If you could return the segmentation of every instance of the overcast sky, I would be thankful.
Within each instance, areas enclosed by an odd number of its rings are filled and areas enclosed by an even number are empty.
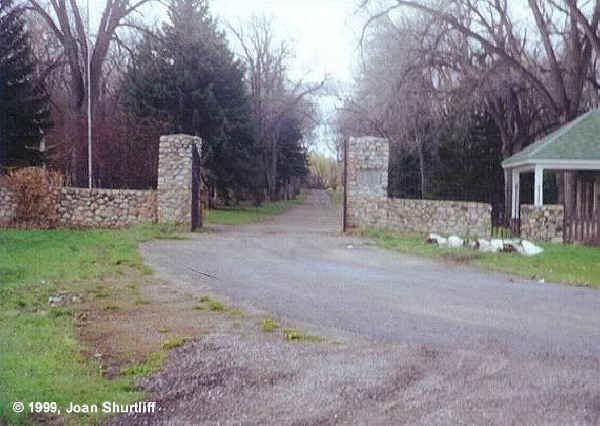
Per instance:
[[[296,55],[292,64],[295,78],[304,76],[309,72],[312,79],[319,80],[325,75],[331,75],[342,80],[351,79],[352,42],[354,38],[351,27],[352,16],[354,11],[354,0],[213,0],[210,4],[213,14],[235,26],[255,15],[265,15],[273,18],[273,23],[276,34],[290,43]]]
[[[357,49],[357,30],[360,26],[356,10],[356,0],[213,0],[210,4],[213,14],[223,21],[237,26],[255,15],[265,15],[272,18],[274,31],[278,37],[289,43],[295,55],[290,64],[290,76],[295,79],[302,79],[306,81],[320,81],[327,77],[331,82],[335,81],[350,85]],[[324,124],[317,129],[313,149],[330,156],[334,155],[330,148],[332,144],[328,142],[328,127]],[[330,119],[339,101],[335,96],[322,96],[319,102],[321,117],[324,123]]]
[[[271,18],[275,35],[286,42],[294,53],[289,65],[291,79],[301,79],[305,81],[320,81],[327,77],[329,82],[339,82],[348,86],[352,80],[352,72],[357,56],[358,33],[362,22],[356,11],[357,0],[208,0],[211,12],[220,22],[223,29],[229,24],[238,27],[248,21],[253,15],[260,16],[264,15]],[[155,3],[142,9],[143,19],[149,23],[166,19],[165,8]],[[327,121],[333,113],[338,100],[332,96],[321,97],[319,102],[323,121]],[[105,1],[92,1],[92,26],[97,25]],[[322,153],[333,155],[327,148],[327,143],[321,142],[315,148]],[[317,131],[320,139],[326,138],[326,127],[322,127]],[[230,39],[232,48],[236,48],[234,40]]]

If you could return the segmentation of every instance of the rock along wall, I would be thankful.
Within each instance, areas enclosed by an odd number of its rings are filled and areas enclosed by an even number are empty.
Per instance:
[[[129,190],[95,189],[64,187],[61,191],[61,199],[58,207],[59,221],[62,226],[116,228],[145,223],[151,223],[156,221],[156,191],[150,190]]]
[[[535,240],[561,242],[563,241],[564,215],[564,209],[563,205],[545,205],[541,207],[537,207],[532,205],[520,205],[521,235],[522,238],[529,238]]]
[[[434,232],[467,236],[489,236],[491,232],[491,205],[485,203],[387,198],[389,151],[388,140],[364,136],[363,138],[350,138],[348,142],[347,187],[347,205],[346,216],[348,226],[357,228],[368,227],[384,228],[403,233],[421,233]]]
[[[191,225],[192,191],[192,153],[194,148],[201,152],[201,138],[182,134],[164,136],[160,137],[157,194],[157,218],[159,222],[164,223]]]

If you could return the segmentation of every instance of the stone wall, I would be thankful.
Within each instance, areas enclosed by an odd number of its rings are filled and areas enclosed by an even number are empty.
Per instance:
[[[59,201],[56,210],[59,226],[72,227],[90,227],[117,228],[131,225],[156,222],[156,190],[134,190],[90,189],[84,188],[64,187],[60,189]],[[4,187],[0,187],[0,226],[15,226],[14,220],[16,207],[11,191]],[[54,212],[48,212],[49,216]]]
[[[155,222],[157,217],[156,191],[150,190],[127,190],[95,189],[64,187],[61,191],[61,199],[58,207],[59,221],[62,226],[115,228],[138,224]]]
[[[563,241],[564,213],[564,209],[563,205],[545,205],[541,207],[537,207],[532,205],[520,205],[521,237],[535,240],[561,242]]]
[[[491,233],[491,217],[492,209],[491,204],[471,202],[407,199],[388,199],[388,212],[386,226],[389,229],[400,232],[408,231],[422,233],[434,232],[445,234],[454,234],[462,236],[473,236],[488,237]]]
[[[389,147],[387,140],[379,138],[364,137],[362,138],[350,138],[348,142],[347,161],[347,198],[346,217],[348,226],[357,228],[372,227],[384,228],[399,232],[412,233],[424,233],[431,232],[475,236],[489,236],[491,232],[491,205],[485,203],[387,198]]]
[[[12,192],[5,188],[0,186],[0,225],[7,225],[12,222],[15,215],[16,205]]]
[[[201,150],[201,139],[197,137],[181,134],[164,136],[160,137],[157,191],[157,218],[158,222],[191,225],[192,196],[192,161],[193,149]]]
[[[136,224],[157,222],[180,224],[190,224],[192,203],[192,154],[194,149],[200,150],[201,138],[185,135],[169,135],[160,138],[158,182],[157,190],[137,190],[95,189],[64,187],[60,188],[60,197],[57,208],[59,226],[117,228]],[[14,222],[16,206],[11,192],[5,187],[0,186],[0,226],[19,225]]]

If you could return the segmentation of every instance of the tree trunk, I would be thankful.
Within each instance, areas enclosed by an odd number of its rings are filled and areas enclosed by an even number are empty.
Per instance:
[[[80,110],[70,110],[67,114],[65,138],[68,138],[70,145],[70,165],[72,185],[77,186],[87,186],[88,173],[87,166],[88,151],[87,150],[87,112],[84,108]]]
[[[554,175],[555,182],[557,190],[557,198],[556,203],[564,205],[566,201],[565,198],[565,171],[561,172],[556,172]],[[560,123],[562,127],[563,126],[570,121],[570,118],[566,116],[562,118]]]
[[[423,143],[418,140],[417,143],[417,149],[419,160],[420,182],[420,187],[421,199],[425,198],[427,184],[426,179],[425,167],[424,150]]]
[[[277,149],[276,138],[272,143],[271,149],[270,168],[270,181],[269,186],[270,184],[269,192],[271,201],[277,201],[278,197],[277,190]]]

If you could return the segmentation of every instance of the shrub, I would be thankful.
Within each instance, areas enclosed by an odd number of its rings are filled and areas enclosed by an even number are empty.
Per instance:
[[[15,170],[3,177],[3,183],[13,194],[16,207],[15,211],[14,224],[19,226],[41,228],[51,228],[57,226],[59,217],[57,208],[60,200],[60,189],[63,184],[63,176],[58,172],[51,172],[41,167],[29,167]]]

